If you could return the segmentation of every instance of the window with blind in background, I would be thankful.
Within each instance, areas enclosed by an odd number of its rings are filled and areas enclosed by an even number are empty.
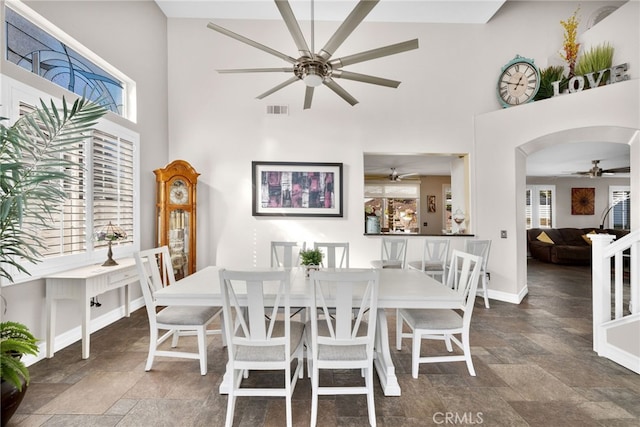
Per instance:
[[[630,211],[631,207],[630,190],[630,186],[610,186],[609,191],[609,206],[612,207],[609,217],[608,227],[615,229],[624,229],[629,230],[631,227],[631,220]],[[604,217],[602,222],[604,225]]]
[[[526,187],[526,205],[525,209],[526,221],[526,228],[552,228],[555,221],[555,185],[543,186],[532,185]]]

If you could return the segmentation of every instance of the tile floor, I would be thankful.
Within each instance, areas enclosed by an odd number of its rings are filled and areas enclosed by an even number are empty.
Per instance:
[[[401,397],[385,397],[378,386],[376,393],[377,422],[379,426],[479,425],[494,426],[640,426],[640,376],[592,352],[591,332],[590,267],[563,267],[529,261],[529,294],[520,305],[491,301],[491,309],[486,309],[478,297],[472,320],[472,351],[477,377],[470,377],[463,362],[420,366],[420,378],[412,379],[410,372],[410,340],[405,340],[402,351],[391,350],[402,391]],[[224,424],[227,398],[217,392],[227,359],[219,336],[212,336],[209,343],[209,373],[205,376],[199,375],[198,361],[174,359],[157,359],[151,372],[144,371],[148,339],[146,311],[142,309],[92,335],[91,359],[81,360],[80,342],[58,352],[54,358],[42,360],[31,367],[32,382],[24,401],[8,426],[218,426]],[[320,426],[368,426],[365,396],[325,396],[320,401]],[[284,400],[280,398],[239,398],[234,426],[284,426]],[[309,379],[298,381],[294,399],[294,425],[309,425],[311,391]],[[264,373],[251,376],[251,380],[266,383],[280,380],[276,375]],[[344,373],[327,379],[333,381],[359,380],[359,374]],[[432,351],[434,347],[423,344],[423,352]],[[181,343],[195,346],[189,337]],[[395,343],[395,332],[390,330],[391,340]]]

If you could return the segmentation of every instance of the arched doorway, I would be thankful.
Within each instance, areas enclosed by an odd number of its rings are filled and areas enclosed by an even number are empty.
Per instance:
[[[570,173],[577,168],[569,166],[558,158],[557,174],[551,174],[546,178],[535,179],[528,175],[529,168],[517,170],[517,174],[525,173],[524,179],[520,176],[516,181],[524,182],[525,188],[521,188],[523,196],[531,183],[548,184],[547,188],[553,187],[555,194],[555,210],[553,228],[573,227],[577,228],[598,227],[603,220],[601,216],[609,206],[609,185],[625,185],[631,188],[631,193],[638,194],[638,168],[634,165],[640,165],[638,157],[640,133],[637,129],[612,126],[594,126],[560,131],[536,138],[516,148],[527,166],[527,160],[545,152],[552,152],[561,145],[574,151],[581,162],[590,157],[596,156],[602,159],[616,156],[628,151],[631,172],[622,178],[608,177],[591,178],[587,175],[583,177]],[[594,214],[589,218],[572,216],[570,208],[569,189],[581,186],[594,188],[596,196]],[[637,210],[638,202],[632,200],[632,212],[639,212],[633,209],[634,204]],[[526,251],[524,258],[518,262],[527,265]],[[521,202],[527,203],[522,197],[516,197]],[[632,226],[637,228],[640,223]],[[554,161],[549,156],[548,161]]]

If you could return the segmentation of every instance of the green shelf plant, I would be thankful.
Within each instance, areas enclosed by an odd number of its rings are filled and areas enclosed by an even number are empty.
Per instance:
[[[587,51],[584,51],[579,57],[575,67],[575,75],[583,76],[590,73],[596,73],[599,71],[608,69],[612,67],[613,63],[614,47],[607,43],[603,43],[592,47]],[[602,77],[600,82],[600,86],[606,84],[610,77],[610,71],[606,71]],[[585,85],[590,85],[587,79],[585,81]],[[594,76],[594,80],[598,78],[598,75]]]
[[[554,96],[553,82],[560,81],[560,94],[567,88],[568,80],[564,74],[565,70],[563,66],[559,65],[557,66],[550,66],[541,70],[540,87],[534,99],[536,101],[550,98]]]

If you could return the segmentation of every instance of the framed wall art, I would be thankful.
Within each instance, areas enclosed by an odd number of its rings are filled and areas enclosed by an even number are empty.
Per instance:
[[[252,161],[252,216],[286,216],[309,217],[343,217],[342,171],[343,163],[268,162]]]
[[[427,198],[428,213],[432,213],[436,212],[436,196],[434,195],[428,195]]]
[[[594,215],[595,192],[595,188],[571,188],[571,215]]]

